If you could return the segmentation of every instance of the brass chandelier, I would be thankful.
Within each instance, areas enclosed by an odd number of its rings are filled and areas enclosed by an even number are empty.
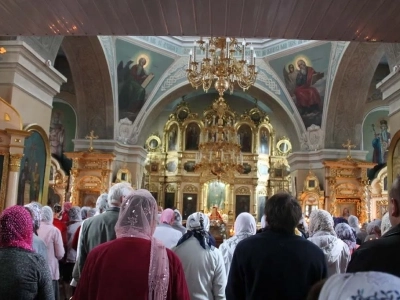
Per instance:
[[[239,138],[234,127],[235,119],[235,113],[231,110],[222,96],[214,101],[211,108],[204,112],[204,127],[202,131],[202,142],[199,146],[199,152],[196,159],[195,171],[200,173],[209,172],[214,175],[220,180],[223,175],[230,176],[236,172],[240,173],[244,172],[243,160]]]
[[[235,82],[245,91],[255,83],[257,75],[255,64],[256,55],[252,46],[248,52],[250,55],[246,58],[246,49],[248,45],[244,40],[240,45],[236,38],[216,37],[211,37],[207,42],[201,38],[195,42],[193,49],[190,53],[188,67],[186,71],[188,80],[193,87],[197,88],[203,86],[204,91],[207,92],[215,81],[214,87],[218,92],[221,97],[224,92],[228,90],[232,93],[234,89]],[[198,46],[206,54],[200,63],[196,59],[196,52]]]

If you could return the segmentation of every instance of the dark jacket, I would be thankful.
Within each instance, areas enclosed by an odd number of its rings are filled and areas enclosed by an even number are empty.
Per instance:
[[[226,289],[226,296],[227,300],[244,300],[273,299],[286,300],[305,299],[309,290],[314,284],[327,276],[327,268],[323,252],[315,245],[302,237],[265,230],[265,231],[248,238],[239,243],[235,250],[229,275],[228,282]]]
[[[100,244],[116,239],[115,226],[118,219],[120,207],[110,207],[103,213],[86,220],[85,221],[81,229],[81,239],[79,260],[79,273],[82,273],[83,267],[86,260],[87,256],[92,249]]]
[[[347,269],[347,273],[359,272],[374,271],[385,272],[400,277],[400,225],[397,225],[387,232],[379,239],[368,241],[364,243],[353,253],[352,258]]]
[[[29,300],[33,299],[44,300],[54,300],[54,292],[49,268],[47,263],[43,257],[39,254],[22,249],[16,248],[0,248],[0,299],[14,300]]]

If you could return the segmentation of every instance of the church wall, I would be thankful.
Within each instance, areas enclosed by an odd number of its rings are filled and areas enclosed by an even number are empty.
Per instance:
[[[393,134],[400,130],[400,110],[395,113],[390,115],[389,120],[389,127],[391,131]]]
[[[43,128],[47,135],[49,132],[49,128],[51,116],[51,112],[52,108],[46,104],[40,101],[34,97],[17,88],[12,88],[12,104],[17,110],[20,114],[22,118],[24,125],[36,124]]]

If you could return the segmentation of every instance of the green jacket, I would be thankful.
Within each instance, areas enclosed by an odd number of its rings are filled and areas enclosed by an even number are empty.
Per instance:
[[[83,224],[81,231],[81,239],[79,261],[79,273],[82,273],[83,268],[87,257],[90,251],[95,247],[101,244],[116,239],[115,226],[118,219],[120,207],[110,207],[103,213],[86,220]]]

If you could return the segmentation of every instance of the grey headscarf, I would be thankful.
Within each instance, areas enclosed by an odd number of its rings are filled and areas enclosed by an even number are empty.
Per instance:
[[[382,218],[381,227],[381,234],[384,235],[389,229],[390,231],[391,226],[392,226],[390,221],[389,214],[387,211]]]
[[[96,209],[94,208],[90,208],[87,213],[87,218],[89,218],[93,217],[96,213]]]
[[[82,220],[86,219],[88,216],[87,217],[88,210],[91,208],[89,207],[85,206],[81,208],[81,216]]]
[[[41,218],[41,210],[42,206],[40,203],[36,202],[32,202],[24,206],[31,210],[33,214],[33,219],[35,227],[37,230],[40,226]]]
[[[182,216],[179,210],[175,209],[174,212],[174,218],[173,222],[171,226],[175,229],[181,232],[183,233],[181,234],[185,234],[187,230],[186,229],[182,224]]]
[[[48,206],[43,206],[41,210],[41,221],[45,222],[47,224],[52,224],[53,222],[53,210]]]
[[[69,220],[71,222],[77,222],[82,221],[81,210],[81,208],[77,206],[73,206],[68,212]]]
[[[97,214],[100,214],[100,211],[104,211],[104,210],[108,209],[109,205],[108,204],[108,194],[104,193],[99,196],[96,202],[96,206]]]
[[[350,227],[354,229],[356,233],[359,233],[360,232],[359,221],[357,217],[353,215],[350,215],[348,218],[348,223]]]

